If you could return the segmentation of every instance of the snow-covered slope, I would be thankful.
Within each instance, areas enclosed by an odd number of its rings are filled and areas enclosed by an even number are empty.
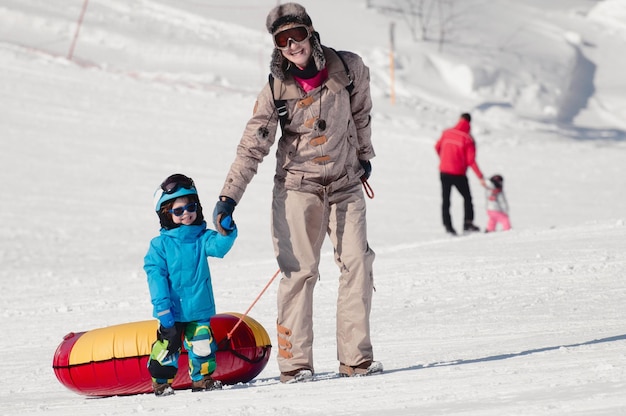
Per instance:
[[[142,263],[149,240],[159,230],[150,202],[154,188],[169,174],[182,171],[195,178],[206,213],[212,209],[257,94],[266,79],[271,42],[264,28],[265,13],[277,2],[234,0],[220,4],[190,0],[90,0],[72,61],[66,59],[83,1],[1,0],[0,5],[0,168],[3,187],[0,208],[0,290],[5,386],[0,392],[1,414],[98,415],[219,413],[236,415],[387,414],[410,415],[618,415],[626,412],[626,325],[624,308],[626,151],[624,82],[625,6],[620,0],[499,1],[471,0],[456,3],[454,24],[440,53],[436,42],[414,42],[401,19],[355,0],[341,2],[321,0],[306,5],[325,44],[361,53],[373,73],[375,158],[371,183],[377,195],[368,205],[370,243],[377,254],[372,324],[376,358],[385,363],[385,374],[370,378],[330,380],[298,385],[279,385],[275,356],[252,384],[204,394],[181,392],[162,400],[150,395],[92,400],[73,394],[56,381],[51,367],[54,350],[66,333],[149,318],[151,309]],[[461,111],[472,111],[480,165],[485,174],[503,173],[514,230],[452,239],[442,233],[435,141],[443,128],[453,124]],[[234,213],[241,235],[229,256],[211,263],[219,311],[245,311],[277,268],[268,234],[273,162],[270,155]],[[326,247],[315,299],[315,371],[325,375],[337,370],[334,335],[337,274],[330,245]],[[274,338],[276,283],[250,312]],[[396,22],[395,106],[390,104],[388,31],[391,20]],[[485,226],[484,194],[470,172],[478,225]],[[452,218],[460,223],[462,203],[455,193]]]

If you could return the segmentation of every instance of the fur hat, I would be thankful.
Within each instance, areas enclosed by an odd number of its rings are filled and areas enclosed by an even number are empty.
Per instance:
[[[281,27],[290,24],[300,24],[307,26],[312,35],[309,39],[312,47],[312,57],[318,71],[323,69],[326,65],[326,61],[320,41],[319,33],[315,31],[310,17],[303,6],[297,3],[286,3],[273,8],[268,15],[266,21],[266,27],[269,33],[273,35],[278,32]],[[270,70],[273,76],[281,80],[285,79],[290,63],[282,54],[281,50],[274,48],[270,64]]]
[[[266,20],[266,26],[269,33],[273,35],[277,32],[277,29],[286,24],[291,23],[298,23],[312,28],[312,21],[310,17],[307,13],[304,7],[297,3],[287,3],[275,7],[269,13]]]

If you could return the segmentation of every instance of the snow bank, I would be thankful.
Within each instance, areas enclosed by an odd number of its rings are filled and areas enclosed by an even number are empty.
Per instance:
[[[431,54],[428,58],[432,64],[439,72],[442,80],[448,84],[453,90],[466,95],[471,95],[475,90],[474,73],[471,67],[463,63],[453,62],[437,55]]]
[[[614,31],[622,34],[626,39],[626,3],[622,0],[603,0],[605,1],[598,2],[588,14],[588,18],[600,24],[606,28],[610,28]]]

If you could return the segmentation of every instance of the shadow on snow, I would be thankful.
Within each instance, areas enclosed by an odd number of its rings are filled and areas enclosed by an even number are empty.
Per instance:
[[[575,344],[563,345],[546,347],[528,350],[515,353],[511,353],[495,355],[472,359],[463,359],[451,361],[412,366],[407,368],[386,370],[385,373],[390,373],[403,371],[423,369],[427,368],[453,366],[478,363],[503,360],[556,350],[563,348],[574,348],[584,346],[606,343],[626,340],[626,334],[616,336],[608,337]]]
[[[386,374],[424,369],[438,367],[454,366],[479,363],[504,360],[519,357],[567,348],[573,348],[592,345],[626,340],[626,334],[625,334],[572,344],[554,346],[532,349],[519,352],[502,354],[472,359],[463,359],[451,361],[417,365],[404,368],[390,369],[385,369],[382,374]],[[228,387],[233,389],[268,386],[281,384],[279,377],[269,377],[267,378],[256,379],[250,383],[243,383]],[[318,381],[334,379],[339,377],[339,374],[335,372],[324,372],[320,373],[316,373],[313,381]]]

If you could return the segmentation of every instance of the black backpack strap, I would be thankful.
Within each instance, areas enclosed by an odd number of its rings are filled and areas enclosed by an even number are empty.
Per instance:
[[[287,120],[288,113],[287,109],[286,100],[279,100],[275,99],[274,86],[274,77],[270,72],[268,79],[273,99],[274,97],[274,102],[279,120],[282,131],[283,130]]]
[[[354,89],[354,83],[352,78],[350,74],[348,66],[343,58],[335,49],[331,48],[330,48],[339,58],[341,61],[344,67],[347,76],[349,80],[349,85],[346,86],[346,90],[351,94]]]

